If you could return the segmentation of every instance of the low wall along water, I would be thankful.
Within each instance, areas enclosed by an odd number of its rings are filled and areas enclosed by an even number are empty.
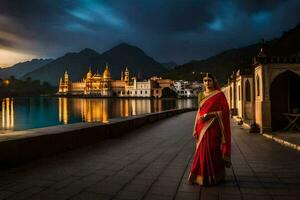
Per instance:
[[[124,118],[118,118],[112,119],[107,123],[78,123],[41,128],[31,129],[23,131],[16,131],[0,136],[0,164],[1,168],[5,168],[31,160],[46,157],[57,153],[66,151],[84,146],[90,145],[106,139],[117,137],[128,134],[130,131],[147,124],[178,114],[185,112],[196,110],[195,108],[186,108],[184,109],[178,109],[170,110],[154,113],[146,114]]]

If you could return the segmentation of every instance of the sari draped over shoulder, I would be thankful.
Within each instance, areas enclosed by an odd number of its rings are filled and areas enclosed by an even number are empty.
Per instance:
[[[196,140],[196,149],[189,178],[189,182],[201,185],[213,185],[223,180],[225,176],[225,162],[230,163],[231,143],[231,136],[228,104],[224,93],[219,90],[215,90],[201,101],[196,117],[193,135]],[[203,122],[200,117],[206,115],[209,117]]]

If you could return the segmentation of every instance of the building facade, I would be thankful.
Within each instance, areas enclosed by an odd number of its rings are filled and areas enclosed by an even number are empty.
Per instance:
[[[174,81],[174,87],[179,97],[197,97],[199,92],[202,90],[202,84],[197,82],[189,83],[191,82],[187,81],[180,80],[178,81]]]
[[[159,98],[164,96],[162,91],[167,88],[171,88],[173,84],[173,81],[169,79],[164,79],[156,77],[148,80],[138,81],[136,77],[130,77],[128,68],[126,68],[124,72],[122,70],[120,80],[113,80],[110,73],[108,66],[107,66],[102,74],[97,73],[93,74],[90,67],[87,73],[81,81],[77,82],[71,82],[69,76],[67,72],[65,72],[63,77],[59,80],[59,86],[58,95],[84,95],[88,96],[111,97],[115,96],[120,97],[159,97]]]
[[[228,101],[233,115],[237,116],[243,120],[250,120],[259,127],[261,132],[278,131],[284,130],[289,121],[286,117],[286,115],[300,114],[300,94],[299,90],[300,86],[300,56],[294,56],[290,57],[286,56],[266,56],[261,48],[259,55],[254,58],[252,67],[253,71],[251,74],[241,74],[238,72],[234,73],[230,78],[226,89],[224,89],[227,93]]]

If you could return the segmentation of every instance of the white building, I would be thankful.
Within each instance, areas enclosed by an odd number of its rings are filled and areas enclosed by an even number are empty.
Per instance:
[[[189,83],[191,82],[187,81],[180,80],[178,81],[174,81],[174,87],[179,97],[194,97],[198,95],[199,89],[195,87],[194,86],[196,85]]]
[[[126,85],[125,88],[125,94],[121,94],[122,96],[139,97],[151,97],[151,82],[150,80],[144,81],[137,81],[135,77],[133,79],[133,84],[131,85]]]

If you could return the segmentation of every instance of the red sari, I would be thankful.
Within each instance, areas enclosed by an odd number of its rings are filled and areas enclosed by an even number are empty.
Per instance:
[[[189,183],[196,183],[200,185],[212,185],[216,184],[224,179],[225,175],[225,162],[230,163],[231,141],[231,136],[229,116],[229,109],[227,101],[224,93],[219,90],[216,90],[203,99],[200,103],[199,109],[195,121],[194,132],[194,136],[196,140],[196,149],[192,166],[189,178]],[[205,114],[209,116],[204,122],[199,118]]]

